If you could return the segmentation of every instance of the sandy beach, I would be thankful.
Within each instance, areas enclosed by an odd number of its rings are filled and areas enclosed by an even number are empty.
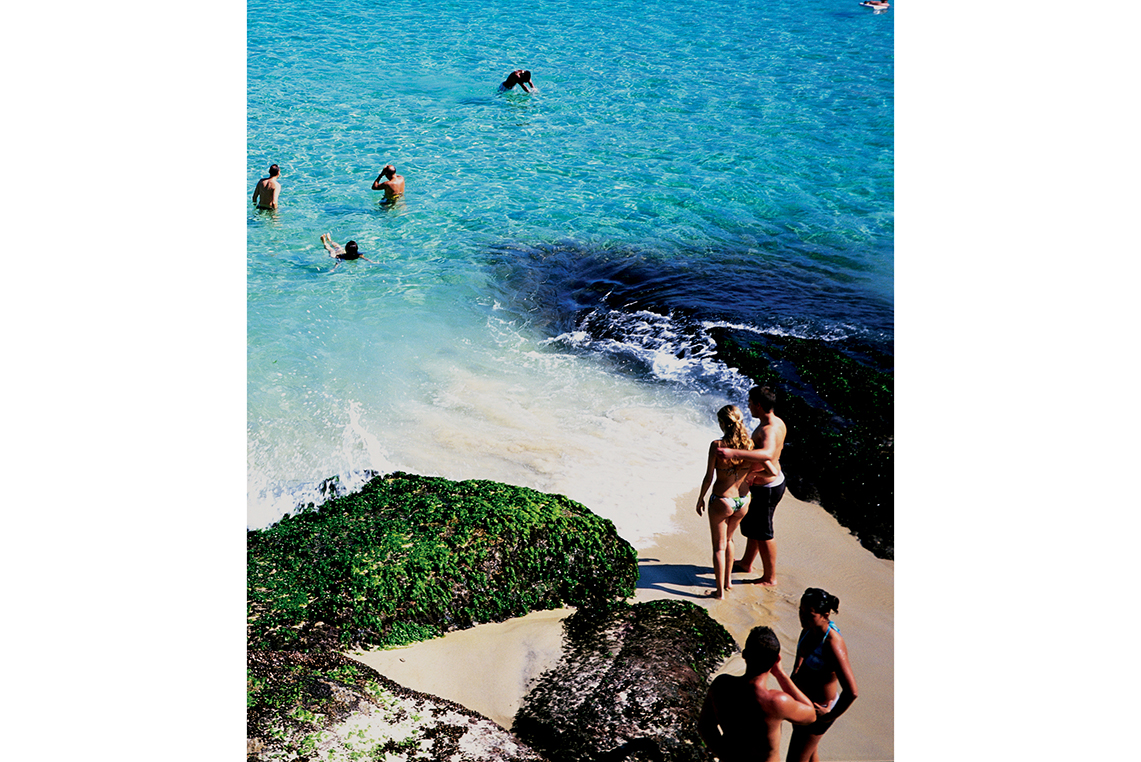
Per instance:
[[[713,584],[708,523],[694,511],[695,489],[677,498],[673,523],[684,531],[657,536],[638,551],[641,574],[634,602],[672,597],[700,604],[741,644],[752,627],[762,623],[773,628],[782,642],[783,663],[790,669],[800,630],[797,615],[798,598],[806,587],[822,587],[840,598],[840,612],[831,617],[844,634],[860,691],[860,698],[826,735],[820,746],[821,760],[855,762],[890,760],[894,758],[894,562],[876,558],[819,506],[795,499],[787,491],[775,514],[778,585],[774,589],[748,583],[760,577],[759,566],[752,573],[734,575],[734,586],[724,601],[704,597]],[[407,687],[453,700],[509,728],[531,681],[557,662],[560,654],[561,622],[571,609],[538,612],[503,623],[483,625],[405,648],[349,654]],[[741,674],[745,665],[738,654],[726,661],[722,672]],[[744,547],[744,538],[735,537],[738,558]],[[791,733],[781,735],[785,747]]]

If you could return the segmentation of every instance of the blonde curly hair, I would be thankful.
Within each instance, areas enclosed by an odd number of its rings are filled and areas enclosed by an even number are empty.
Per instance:
[[[723,433],[723,441],[728,449],[754,450],[754,443],[747,430],[741,410],[736,405],[726,405],[717,412],[717,419]],[[741,462],[739,458],[728,461],[735,464]]]

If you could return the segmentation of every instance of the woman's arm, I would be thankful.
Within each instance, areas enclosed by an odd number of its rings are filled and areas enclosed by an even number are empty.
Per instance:
[[[721,440],[718,440],[710,443],[706,474],[705,473],[697,499],[696,509],[698,516],[702,515],[705,503],[705,496],[711,485],[714,479],[716,456],[717,458],[717,447]]]
[[[842,691],[834,707],[828,712],[821,714],[832,722],[845,712],[858,697],[858,689],[842,636],[834,633],[828,640],[829,645],[836,663],[836,675],[841,685]]]

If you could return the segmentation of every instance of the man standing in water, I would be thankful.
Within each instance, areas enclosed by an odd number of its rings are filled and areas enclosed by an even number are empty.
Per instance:
[[[733,563],[733,572],[750,572],[757,555],[761,557],[763,572],[757,583],[766,586],[775,586],[777,582],[775,574],[776,548],[773,527],[774,510],[785,492],[785,478],[779,460],[787,432],[786,424],[773,413],[776,395],[769,387],[754,387],[749,391],[749,412],[760,421],[753,434],[754,450],[719,449],[718,454],[728,458],[739,458],[756,464],[751,475],[752,481],[750,489],[751,501],[750,512],[741,520],[740,531],[748,539],[742,560]]]
[[[781,723],[786,720],[798,725],[807,725],[816,720],[816,711],[811,701],[792,681],[780,666],[780,643],[774,632],[767,626],[757,626],[749,633],[742,655],[746,663],[746,672],[740,676],[724,674],[718,676],[710,686],[698,723],[698,731],[709,750],[722,762],[779,762],[781,730]],[[777,680],[779,691],[767,687],[770,673]]]
[[[404,193],[405,183],[404,177],[396,173],[394,166],[390,164],[385,166],[372,185],[372,189],[376,191],[384,190],[384,198],[381,203],[386,204],[392,203],[400,196]]]
[[[253,192],[252,199],[259,210],[276,210],[280,189],[278,178],[280,174],[280,170],[277,164],[273,164],[269,169],[269,176],[258,181]]]

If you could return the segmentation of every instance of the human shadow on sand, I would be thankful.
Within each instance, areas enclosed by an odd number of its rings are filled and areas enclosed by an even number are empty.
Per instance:
[[[672,595],[699,599],[706,597],[706,592],[695,592],[689,589],[699,585],[712,588],[712,568],[686,564],[667,564],[657,563],[658,559],[648,558],[639,558],[639,579],[637,585],[637,589],[655,589]],[[708,582],[699,578],[699,576],[708,577]]]
[[[661,564],[654,558],[638,558],[639,578],[637,589],[654,589],[674,595],[699,599],[707,597],[709,591],[716,587],[713,581],[713,570],[711,566],[700,566],[689,564]],[[760,576],[749,579],[733,578],[734,585],[760,582]],[[698,593],[689,588],[702,587]]]

